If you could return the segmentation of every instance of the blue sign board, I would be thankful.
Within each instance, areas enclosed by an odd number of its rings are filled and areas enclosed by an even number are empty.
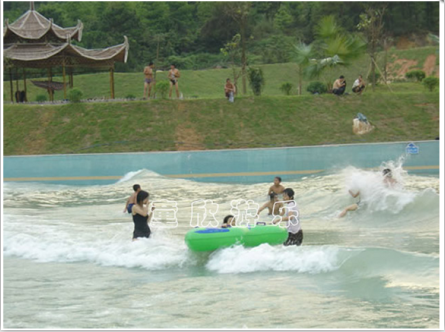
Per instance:
[[[409,154],[418,154],[419,152],[419,147],[415,145],[415,144],[411,142],[412,143],[409,143],[406,147],[406,153]]]

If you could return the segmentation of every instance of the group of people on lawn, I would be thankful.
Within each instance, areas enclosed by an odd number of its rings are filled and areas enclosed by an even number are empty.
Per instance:
[[[155,83],[154,74],[154,65],[151,61],[144,69],[144,73],[145,77],[144,82],[144,93],[143,98],[150,98],[152,89]],[[169,98],[171,98],[173,87],[175,87],[176,95],[177,98],[180,98],[179,88],[179,84],[180,72],[173,63],[168,73],[168,77],[170,85],[169,94]],[[333,86],[332,93],[338,96],[343,95],[346,89],[346,81],[343,75],[342,75],[334,82]],[[224,88],[225,96],[230,102],[234,102],[234,96],[236,93],[236,87],[230,80],[230,78],[227,78]],[[365,83],[361,75],[354,81],[352,88],[353,92],[359,95],[362,93],[365,88]]]

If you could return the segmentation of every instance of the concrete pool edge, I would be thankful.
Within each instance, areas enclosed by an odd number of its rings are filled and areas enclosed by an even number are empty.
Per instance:
[[[350,166],[367,169],[377,168],[384,162],[404,159],[403,166],[409,172],[425,174],[439,174],[439,140],[431,141],[369,143],[257,149],[213,150],[121,153],[15,156],[4,156],[4,181],[61,183],[66,184],[108,184],[116,182],[129,172],[145,169],[172,178],[194,179],[198,181],[219,182],[257,182],[268,181],[275,176],[281,176],[283,180],[334,171]],[[417,149],[414,154],[407,153],[410,143]]]

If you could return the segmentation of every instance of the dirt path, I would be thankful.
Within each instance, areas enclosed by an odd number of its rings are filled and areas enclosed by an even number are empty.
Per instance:
[[[389,76],[393,78],[394,79],[403,79],[405,78],[405,74],[413,67],[417,65],[418,61],[413,60],[401,59],[397,59],[392,63],[388,64],[388,70]]]
[[[436,56],[432,54],[426,58],[423,68],[424,73],[425,71],[426,76],[431,76],[435,70],[436,66]]]

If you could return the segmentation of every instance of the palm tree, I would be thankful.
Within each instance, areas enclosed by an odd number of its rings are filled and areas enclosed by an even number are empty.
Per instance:
[[[311,59],[313,58],[314,54],[312,45],[307,45],[304,43],[300,41],[298,44],[294,45],[293,53],[294,57],[294,61],[296,62],[298,66],[299,80],[299,95],[303,94],[302,93],[302,82],[303,72],[306,67],[311,63]]]
[[[354,35],[349,34],[343,31],[341,27],[337,25],[333,16],[328,16],[321,19],[316,28],[316,38],[312,45],[318,54],[318,58],[311,60],[311,64],[305,68],[305,74],[310,78],[319,77],[323,71],[328,70],[330,71],[337,66],[341,65],[345,66],[349,65],[351,61],[356,59],[362,55],[367,45],[361,39]],[[328,78],[327,86],[329,91],[331,88],[331,79]]]

